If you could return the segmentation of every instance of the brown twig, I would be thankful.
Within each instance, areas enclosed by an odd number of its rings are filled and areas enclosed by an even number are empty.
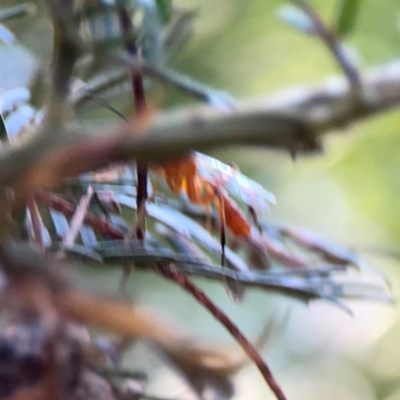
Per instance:
[[[147,190],[148,176],[147,165],[141,165],[137,164],[137,200],[136,225],[135,229],[137,238],[143,240],[145,235],[146,225],[146,203],[148,196]],[[144,113],[146,113],[147,107],[144,87],[142,73],[139,68],[131,68],[130,75],[135,110],[135,114],[139,116]],[[127,34],[133,33],[134,29],[131,18],[123,7],[119,13],[120,21],[123,32]],[[135,44],[134,40],[130,39],[125,44],[129,56],[140,59],[140,51]]]
[[[70,227],[68,231],[65,235],[63,241],[63,246],[71,246],[73,245],[80,230],[83,224],[88,211],[89,206],[93,195],[93,188],[89,185],[86,195],[82,196],[70,223]]]
[[[45,192],[39,192],[36,197],[38,201],[42,204],[52,208],[60,212],[69,217],[73,217],[75,213],[75,207],[70,203],[59,196],[51,193]],[[123,239],[124,234],[112,226],[109,222],[102,220],[96,217],[89,213],[87,213],[84,218],[84,223],[90,226],[94,229],[99,233],[105,236],[108,236],[114,239]]]
[[[164,265],[156,267],[156,271],[165,277],[179,284],[182,288],[190,293],[220,321],[238,342],[246,353],[254,362],[278,400],[287,400],[281,388],[275,379],[270,369],[257,350],[248,340],[239,329],[221,309],[215,305],[207,295],[193,283],[189,279],[188,277],[175,266],[171,265],[167,266]]]

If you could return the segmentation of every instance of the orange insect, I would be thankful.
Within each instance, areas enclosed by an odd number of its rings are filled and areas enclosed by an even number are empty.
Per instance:
[[[195,153],[185,158],[172,161],[162,167],[156,167],[152,170],[160,175],[161,172],[167,185],[173,193],[178,194],[182,192],[186,194],[188,198],[193,204],[206,206],[208,210],[214,204],[217,208],[219,213],[221,224],[221,243],[222,249],[221,264],[224,265],[225,251],[224,253],[225,241],[225,226],[234,234],[245,238],[249,236],[251,232],[251,226],[243,212],[239,208],[235,202],[220,185],[217,179],[214,183],[199,174]]]

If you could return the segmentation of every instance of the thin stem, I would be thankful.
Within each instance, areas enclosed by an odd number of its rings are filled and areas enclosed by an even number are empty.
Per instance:
[[[298,7],[302,9],[312,20],[318,35],[330,50],[341,68],[342,69],[355,93],[359,94],[361,87],[361,80],[358,72],[344,52],[340,41],[335,36],[334,32],[328,28],[316,11],[304,0],[294,0]]]
[[[36,243],[43,252],[44,249],[44,242],[42,233],[42,229],[43,223],[41,219],[40,213],[38,209],[36,201],[34,197],[32,197],[28,199],[27,203],[27,207],[29,211],[31,219],[32,227],[33,231],[34,239]]]
[[[219,320],[238,342],[246,353],[254,362],[278,400],[286,400],[286,397],[281,388],[275,379],[270,369],[257,350],[248,340],[235,324],[230,319],[205,293],[192,282],[190,281],[188,277],[175,266],[171,265],[167,266],[158,266],[155,270],[165,277],[175,282],[185,290],[192,294],[199,302],[213,314],[215,318]]]
[[[88,211],[89,206],[94,193],[92,188],[93,187],[89,186],[86,194],[81,197],[79,204],[73,216],[70,224],[70,228],[64,237],[63,241],[63,245],[68,246],[72,246],[74,243],[83,224]]]
[[[143,240],[145,236],[146,225],[145,222],[146,211],[145,207],[148,196],[147,189],[148,172],[147,165],[137,165],[137,203],[136,226],[136,237],[141,240]],[[140,69],[136,68],[131,68],[130,74],[131,76],[131,84],[135,107],[135,112],[136,116],[140,116],[147,108],[142,74]],[[123,7],[119,13],[121,23],[124,33],[133,32],[134,29],[128,13]],[[137,58],[140,57],[140,53],[133,40],[131,39],[125,43],[126,48],[129,56]]]
[[[110,369],[93,367],[92,370],[96,373],[108,379],[116,378],[125,379],[129,379],[145,381],[149,379],[148,378],[146,374],[142,372],[125,370],[117,369]]]

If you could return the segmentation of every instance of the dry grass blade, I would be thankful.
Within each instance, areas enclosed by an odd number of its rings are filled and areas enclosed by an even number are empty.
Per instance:
[[[35,241],[41,250],[43,251],[45,246],[44,244],[43,231],[43,224],[39,211],[35,198],[31,197],[28,201],[27,205],[32,223],[33,232]]]
[[[75,213],[75,209],[73,205],[61,197],[57,195],[45,192],[41,192],[37,194],[37,200],[42,204],[52,208],[57,211],[62,212],[65,216],[72,217]],[[99,233],[110,237],[114,239],[123,239],[123,233],[117,229],[108,222],[95,217],[91,214],[87,213],[85,216],[84,221],[85,223],[93,228]]]
[[[68,247],[73,245],[83,224],[88,211],[89,206],[94,192],[91,186],[89,186],[86,195],[82,196],[82,197],[71,220],[70,225],[69,231],[65,235],[63,241],[63,245]]]

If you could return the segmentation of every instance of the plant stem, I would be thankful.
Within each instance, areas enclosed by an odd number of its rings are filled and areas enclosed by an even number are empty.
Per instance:
[[[238,342],[249,357],[256,365],[278,400],[286,400],[286,397],[281,388],[275,379],[270,369],[260,354],[239,329],[221,309],[199,288],[181,271],[175,266],[171,264],[167,266],[163,265],[156,268],[156,271],[165,277],[175,282],[185,290],[192,294],[201,304],[211,312],[218,321],[220,321]]]
[[[147,188],[147,165],[137,165],[137,202],[136,225],[136,237],[140,240],[144,239],[146,227],[145,219],[146,215],[146,202],[148,197]],[[138,68],[132,68],[130,72],[133,97],[136,117],[140,116],[147,108],[142,73]],[[133,32],[134,28],[129,15],[125,8],[121,8],[119,15],[122,28],[125,33]],[[126,49],[130,57],[140,58],[140,52],[132,39],[125,43]]]

